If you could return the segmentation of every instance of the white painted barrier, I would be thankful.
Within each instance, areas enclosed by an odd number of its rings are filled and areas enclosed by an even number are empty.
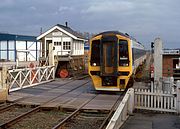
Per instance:
[[[156,90],[158,91],[152,91],[152,92],[148,89],[135,89],[135,109],[141,109],[157,111],[170,112],[177,112],[177,98],[175,94],[171,94],[171,92],[160,91]]]
[[[119,129],[123,124],[126,120],[128,118],[129,114],[132,114],[134,109],[134,90],[133,88],[129,88],[122,101],[118,107],[116,111],[110,121],[106,128],[107,129]]]
[[[106,129],[119,129],[123,124],[126,120],[130,114],[132,114],[134,109],[141,109],[157,111],[164,112],[172,112],[180,114],[180,81],[177,81],[176,87],[176,91],[172,91],[166,92],[168,91],[162,91],[146,89],[136,89],[130,88],[125,95],[123,99],[107,126]]]
[[[51,81],[55,79],[55,67],[53,66],[46,66],[42,67],[28,68],[20,69],[16,69],[10,70],[8,71],[9,77],[8,76],[9,84],[9,90],[10,92],[13,91],[28,87],[44,83]]]

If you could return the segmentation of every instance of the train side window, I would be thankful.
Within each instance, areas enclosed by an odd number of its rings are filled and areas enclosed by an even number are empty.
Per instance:
[[[128,45],[128,41],[126,40],[119,40],[119,66],[129,66],[129,56]]]
[[[91,59],[90,62],[91,66],[100,66],[100,40],[96,40],[92,41],[91,55]]]

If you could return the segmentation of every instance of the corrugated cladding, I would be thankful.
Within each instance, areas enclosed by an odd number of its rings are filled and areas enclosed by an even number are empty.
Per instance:
[[[35,41],[36,42],[37,41],[35,36],[30,36],[18,35],[10,34],[0,33],[0,41],[14,40],[19,41]]]

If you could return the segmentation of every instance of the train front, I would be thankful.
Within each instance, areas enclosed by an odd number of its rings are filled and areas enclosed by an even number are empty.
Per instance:
[[[89,75],[91,76],[94,86],[96,90],[117,91],[124,91],[127,86],[127,85],[132,73],[132,53],[131,49],[130,40],[127,36],[122,34],[118,32],[104,32],[92,38],[90,44],[90,50],[89,71]]]

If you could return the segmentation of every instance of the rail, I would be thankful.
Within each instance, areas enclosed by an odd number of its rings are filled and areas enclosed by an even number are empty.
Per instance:
[[[133,113],[134,105],[134,89],[130,88],[125,95],[122,101],[118,107],[116,111],[110,121],[106,128],[107,129],[119,129],[123,124],[129,116],[129,115]]]
[[[117,106],[117,104],[118,106],[120,102],[118,101],[121,99],[121,95],[120,95],[116,102],[112,107],[106,118],[104,120],[99,128],[100,129],[104,129],[104,127],[109,123],[107,123],[112,116]]]
[[[89,80],[85,82],[84,83],[75,87],[74,88],[63,93],[58,95],[59,96],[54,97],[50,99],[45,102],[44,102],[40,105],[24,113],[19,115],[14,118],[10,119],[12,120],[7,121],[4,123],[0,124],[0,129],[4,129],[12,127],[13,125],[22,120],[29,115],[30,115],[41,110],[44,105],[48,103],[53,101],[59,97],[60,97],[77,89],[81,87],[90,82],[90,80]],[[10,108],[15,104],[10,105],[12,106],[8,106],[3,109],[4,110],[9,110],[6,108]]]
[[[78,109],[77,109],[69,115],[64,119],[61,121],[56,125],[51,129],[60,129],[58,128],[62,127],[62,125],[74,116],[78,114],[76,113],[79,113],[83,107],[96,97],[97,97],[97,95],[93,97],[85,102],[81,105],[80,105]]]
[[[52,66],[45,66],[43,67],[28,68],[22,69],[18,69],[8,70],[8,74],[9,78],[8,77],[9,86],[9,90],[10,92],[13,91],[28,87],[36,85],[45,83],[51,81],[55,79],[55,72],[54,68],[56,67]]]

